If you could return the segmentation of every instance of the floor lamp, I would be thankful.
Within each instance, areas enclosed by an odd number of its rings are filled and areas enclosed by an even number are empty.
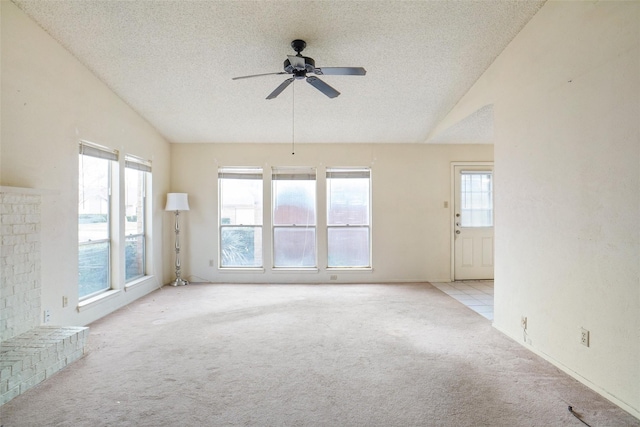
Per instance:
[[[179,224],[179,217],[180,211],[189,211],[188,198],[188,193],[167,193],[167,201],[165,209],[167,211],[175,211],[175,250],[176,256],[175,265],[176,279],[170,284],[173,286],[183,286],[188,284],[188,281],[181,279],[181,272],[180,250],[179,235],[180,231]]]

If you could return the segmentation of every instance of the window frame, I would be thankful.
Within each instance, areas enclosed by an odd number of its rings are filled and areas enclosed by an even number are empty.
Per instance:
[[[494,183],[493,170],[460,170],[460,212],[460,228],[467,228],[471,229],[484,228],[493,228],[495,223],[494,214],[494,188],[493,190]],[[472,186],[473,182],[465,182],[465,177],[480,176],[489,175],[488,184],[489,190],[484,190],[474,191],[471,187],[467,190],[466,186]],[[476,224],[473,217],[474,212],[487,212],[491,213],[484,220],[488,219],[490,223]],[[477,208],[472,200],[474,195],[479,194],[482,202],[483,208]],[[485,201],[485,195],[488,195],[488,199]],[[468,195],[466,199],[464,195]],[[488,208],[486,207],[488,202]]]
[[[264,171],[262,167],[218,167],[218,237],[217,241],[218,251],[218,268],[225,271],[236,270],[253,270],[264,271],[264,260],[265,256],[264,247],[264,202],[265,198],[264,191]],[[222,217],[223,206],[223,181],[225,175],[241,177],[236,179],[252,179],[259,180],[261,189],[261,199],[260,224],[222,224],[223,216]],[[235,265],[223,265],[223,229],[231,229],[234,228],[251,228],[260,230],[261,244],[261,261],[260,265],[249,266]]]
[[[125,168],[124,185],[125,191],[124,228],[125,234],[124,239],[125,255],[124,268],[125,286],[135,281],[148,276],[147,262],[148,214],[148,191],[150,176],[152,172],[152,166],[151,161],[145,160],[139,157],[131,155],[125,155]],[[126,225],[127,220],[126,205],[126,190],[128,185],[126,175],[128,169],[140,171],[140,183],[142,186],[141,214],[142,220],[142,233],[127,234]],[[142,273],[127,279],[127,260],[126,249],[127,243],[129,238],[141,238],[142,246]]]
[[[370,167],[327,167],[325,172],[326,186],[326,230],[327,270],[333,271],[340,270],[354,271],[357,270],[372,270],[372,248],[373,244],[372,221],[372,171]],[[330,221],[331,197],[331,189],[330,180],[334,178],[357,178],[357,175],[363,175],[359,177],[368,179],[368,201],[367,224],[332,224]],[[330,265],[331,254],[330,251],[330,241],[329,234],[331,229],[361,229],[364,228],[368,230],[368,265],[340,266],[334,266]]]
[[[79,141],[78,190],[79,203],[80,201],[80,176],[83,172],[83,166],[79,165],[84,162],[82,156],[86,156],[106,160],[107,162],[107,207],[106,211],[107,219],[106,223],[107,237],[102,239],[82,241],[78,238],[78,249],[79,247],[78,262],[80,264],[80,248],[82,248],[107,243],[107,287],[95,291],[85,295],[80,296],[80,277],[78,274],[78,286],[77,288],[79,300],[81,302],[113,290],[113,246],[112,213],[113,205],[112,201],[113,187],[113,179],[114,169],[118,163],[119,154],[116,150],[86,141]],[[80,213],[78,209],[77,219],[79,230],[80,224]],[[82,182],[82,190],[86,189],[83,177]],[[78,263],[79,273],[80,273],[80,266]]]
[[[281,270],[318,271],[318,235],[317,231],[318,225],[318,179],[316,167],[271,167],[271,205],[270,209],[271,215],[271,250],[272,270]],[[297,225],[299,224],[276,224],[276,210],[277,206],[276,201],[277,196],[275,187],[278,181],[285,180],[304,180],[305,176],[314,178],[306,180],[314,182],[313,188],[314,192],[313,199],[314,219],[313,224]],[[276,265],[276,230],[283,230],[281,229],[309,230],[313,230],[314,240],[313,246],[314,252],[313,261],[313,266]],[[285,179],[281,177],[290,177],[290,179]]]

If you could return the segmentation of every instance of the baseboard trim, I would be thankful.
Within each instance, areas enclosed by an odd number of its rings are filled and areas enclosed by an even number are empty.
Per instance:
[[[633,416],[640,419],[640,410],[634,408],[627,403],[614,396],[601,387],[581,375],[562,363],[547,354],[524,342],[522,342],[521,337],[517,337],[513,336],[493,323],[492,326],[497,330],[509,338],[543,359],[586,386],[613,403]]]

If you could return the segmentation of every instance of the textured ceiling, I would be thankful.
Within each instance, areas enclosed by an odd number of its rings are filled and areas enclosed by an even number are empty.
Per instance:
[[[406,143],[422,142],[543,4],[543,1],[275,1],[75,1],[13,0],[21,8],[172,142],[291,142],[321,142]],[[299,37],[308,43],[303,55],[314,58],[317,66],[362,66],[368,71],[366,76],[320,76],[342,94],[331,100],[304,81],[297,81],[273,101],[264,98],[288,76],[276,75],[232,81],[235,76],[282,71],[282,62],[293,52],[289,43]],[[468,142],[487,142],[486,111],[475,122],[479,138],[475,141],[473,126],[466,125],[464,132]],[[448,136],[440,142],[452,142]]]
[[[493,143],[493,105],[488,105],[481,108],[447,129],[431,138],[429,142],[442,144],[447,143],[457,143],[461,144],[468,143],[482,143],[489,144]]]

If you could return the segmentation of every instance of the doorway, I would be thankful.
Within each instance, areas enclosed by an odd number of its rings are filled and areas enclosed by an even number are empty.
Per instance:
[[[472,163],[454,162],[452,166],[452,197],[453,203],[451,227],[452,243],[452,281],[469,280],[494,280],[494,236],[493,187],[493,162]]]

